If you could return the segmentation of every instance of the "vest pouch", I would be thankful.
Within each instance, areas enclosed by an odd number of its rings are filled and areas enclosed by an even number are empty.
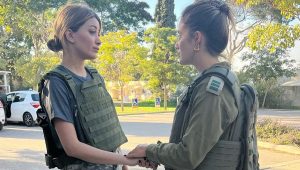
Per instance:
[[[121,128],[112,99],[109,94],[103,86],[99,83],[93,80],[82,83],[79,96],[80,100],[78,110],[78,117],[86,137],[89,144],[100,149],[108,151],[115,151],[119,146],[127,141],[124,133]]]
[[[237,169],[239,165],[240,159],[240,155],[242,146],[241,142],[221,140],[217,142],[217,143],[208,153],[203,161],[197,169],[201,169],[201,170],[205,169],[210,170],[220,170],[218,169],[227,170]]]

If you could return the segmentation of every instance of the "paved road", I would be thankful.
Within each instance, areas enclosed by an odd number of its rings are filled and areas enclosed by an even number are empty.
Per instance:
[[[29,128],[21,125],[9,125],[4,127],[4,131],[0,131],[0,170],[46,170],[47,168],[44,162],[44,155],[45,149],[42,132],[39,127],[33,127]],[[122,146],[122,147],[126,152],[134,148],[137,144],[144,143],[156,143],[157,139],[164,142],[168,141],[173,115],[170,113],[164,113],[162,114],[147,114],[143,115],[121,116],[119,117],[123,128],[129,140],[130,141]],[[270,150],[260,148],[260,163],[262,169],[287,170],[295,170],[300,169],[300,155],[295,155],[277,152]],[[267,110],[259,111],[259,119],[265,116],[270,117],[279,115],[283,118],[294,117],[299,117],[300,111],[296,112],[278,111],[278,115],[274,112],[271,112]],[[133,170],[139,170],[144,169],[137,167],[129,167]],[[300,122],[296,120],[296,124],[300,125]],[[160,170],[164,167],[159,167]]]
[[[276,110],[264,109],[260,109],[258,112],[258,121],[262,120],[263,119],[270,118],[279,122],[285,125],[287,125],[298,128],[300,129],[300,110],[282,110],[284,109]]]

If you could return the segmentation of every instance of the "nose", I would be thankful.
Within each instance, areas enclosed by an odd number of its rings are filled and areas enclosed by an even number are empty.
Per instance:
[[[99,37],[96,39],[96,43],[99,47],[102,43]]]

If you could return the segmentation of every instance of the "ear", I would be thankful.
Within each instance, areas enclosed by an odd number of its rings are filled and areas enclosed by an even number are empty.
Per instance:
[[[76,42],[75,41],[75,37],[74,32],[70,29],[68,29],[65,33],[65,37],[67,42],[72,43]]]
[[[196,44],[200,44],[202,41],[203,36],[201,32],[200,31],[196,31],[194,34],[195,45]]]

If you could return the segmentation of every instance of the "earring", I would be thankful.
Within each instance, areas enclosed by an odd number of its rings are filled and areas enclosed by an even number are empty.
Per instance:
[[[193,50],[196,51],[200,51],[200,45],[198,43],[196,48],[195,46]]]

